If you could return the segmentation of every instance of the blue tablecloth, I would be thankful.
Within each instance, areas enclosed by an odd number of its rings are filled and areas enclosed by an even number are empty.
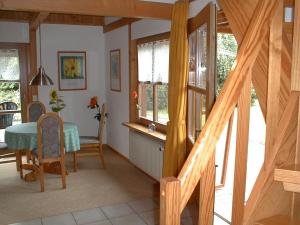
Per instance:
[[[31,122],[29,123],[24,123],[11,126],[5,129],[5,141],[7,144],[9,149],[16,150],[30,149],[31,150],[37,148],[37,122]],[[76,124],[68,122],[64,122],[64,134],[65,148],[66,152],[76,151],[80,150],[80,146],[79,133]]]

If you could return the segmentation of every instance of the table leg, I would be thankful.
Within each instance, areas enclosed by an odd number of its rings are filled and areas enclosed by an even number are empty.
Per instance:
[[[17,171],[20,171],[20,175],[21,179],[23,179],[23,175],[22,164],[22,152],[20,151],[16,151],[16,159]]]
[[[77,153],[75,150],[73,153],[73,171],[76,172],[77,172],[78,167],[77,166]]]

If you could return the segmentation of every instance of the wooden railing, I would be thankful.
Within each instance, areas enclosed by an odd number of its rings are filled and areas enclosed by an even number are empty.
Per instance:
[[[161,180],[160,204],[160,225],[180,225],[180,215],[195,189],[201,178],[205,177],[205,186],[200,186],[199,211],[198,225],[211,225],[213,221],[213,211],[214,199],[209,197],[203,200],[204,195],[203,192],[211,192],[214,182],[214,176],[208,174],[214,174],[214,171],[207,169],[214,156],[216,145],[224,128],[229,120],[236,105],[238,105],[236,160],[233,205],[233,209],[232,224],[237,225],[243,224],[244,214],[244,205],[248,143],[251,85],[252,68],[260,50],[263,42],[270,29],[271,36],[277,40],[269,43],[274,46],[270,53],[275,57],[269,64],[278,63],[281,51],[280,46],[278,49],[278,30],[270,28],[271,21],[278,21],[278,17],[283,15],[277,12],[283,11],[282,0],[264,0],[259,2],[253,15],[252,19],[242,43],[239,49],[234,67],[230,73],[204,127],[190,153],[180,173],[177,178],[165,178]],[[280,69],[277,71],[271,71],[276,74],[280,77]],[[278,134],[272,134],[273,137]],[[272,158],[272,154],[268,158]]]

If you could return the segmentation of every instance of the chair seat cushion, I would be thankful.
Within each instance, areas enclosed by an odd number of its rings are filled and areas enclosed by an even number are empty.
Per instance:
[[[3,142],[0,142],[0,150],[8,149],[7,148],[7,144]]]
[[[80,136],[80,144],[98,144],[100,143],[98,137],[88,136]]]

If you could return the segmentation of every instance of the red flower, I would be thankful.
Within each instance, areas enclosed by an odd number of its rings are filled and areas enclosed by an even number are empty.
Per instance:
[[[135,91],[132,92],[132,97],[135,99],[137,99],[138,95],[139,94]]]
[[[90,100],[89,107],[92,108],[98,107],[97,96],[93,96]]]

